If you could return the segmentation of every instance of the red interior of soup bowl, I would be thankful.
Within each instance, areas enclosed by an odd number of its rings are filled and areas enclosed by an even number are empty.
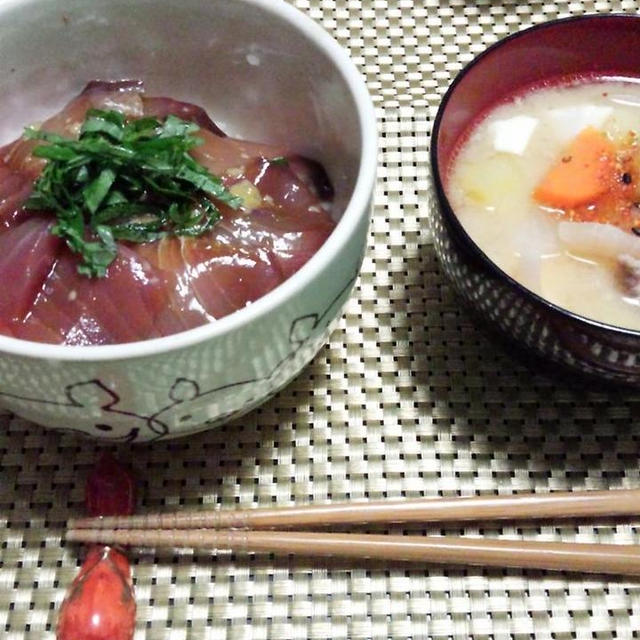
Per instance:
[[[575,76],[593,75],[601,77],[620,76],[640,76],[640,16],[619,14],[582,16],[546,23],[508,37],[491,47],[477,58],[459,74],[445,97],[434,127],[435,165],[436,180],[446,176],[460,140],[476,121],[493,106],[533,85],[550,84]]]

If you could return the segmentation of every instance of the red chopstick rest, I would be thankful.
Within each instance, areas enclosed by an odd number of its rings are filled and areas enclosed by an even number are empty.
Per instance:
[[[92,544],[79,573],[68,590],[60,611],[57,630],[57,640],[132,640],[135,628],[136,604],[129,561],[123,553],[109,546]],[[132,515],[135,507],[135,481],[131,473],[110,454],[105,452],[100,458],[87,480],[85,500],[86,512],[92,516]]]
[[[94,545],[90,549],[80,572],[71,585],[60,612],[57,634],[58,640],[130,640],[134,634],[136,608],[129,562],[122,553],[108,546]]]
[[[85,498],[85,508],[88,515],[95,517],[99,516],[132,515],[135,509],[136,501],[136,484],[132,473],[109,453],[105,452],[101,455],[87,480]]]

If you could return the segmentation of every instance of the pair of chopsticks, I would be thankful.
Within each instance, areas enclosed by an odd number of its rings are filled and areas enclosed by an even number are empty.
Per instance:
[[[109,517],[74,519],[67,523],[66,541],[113,544],[141,547],[187,547],[225,552],[357,558],[510,568],[521,568],[629,575],[640,575],[640,545],[600,544],[475,538],[462,536],[415,536],[299,531],[295,528],[328,527],[335,525],[424,522],[432,523],[506,520],[513,521],[562,518],[595,518],[640,515],[640,490],[609,490],[502,496],[447,498],[430,498],[399,501],[378,501],[290,507],[207,511],[189,511],[122,517]]]

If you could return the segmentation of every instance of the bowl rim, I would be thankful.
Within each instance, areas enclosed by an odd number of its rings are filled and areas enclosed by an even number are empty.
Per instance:
[[[464,239],[466,245],[480,261],[486,269],[499,279],[503,279],[520,293],[531,298],[539,305],[555,313],[594,329],[613,332],[622,337],[640,338],[640,331],[607,323],[584,316],[560,306],[534,292],[515,279],[493,262],[468,233],[458,218],[446,194],[438,160],[437,141],[446,108],[457,86],[479,61],[492,54],[509,41],[528,36],[533,32],[544,29],[561,27],[568,23],[582,21],[614,20],[618,19],[640,21],[640,15],[618,12],[602,14],[587,14],[555,19],[526,28],[502,38],[488,47],[464,66],[454,79],[445,93],[438,108],[431,133],[429,154],[432,178],[436,197],[446,219]]]
[[[334,38],[310,17],[283,0],[234,0],[256,7],[277,17],[311,41],[334,64],[350,93],[354,103],[358,120],[361,143],[359,167],[354,188],[342,215],[329,237],[313,256],[295,273],[275,288],[249,305],[214,322],[166,336],[128,343],[83,346],[42,343],[0,335],[0,354],[57,361],[100,362],[148,357],[184,349],[237,330],[256,321],[287,301],[307,286],[317,274],[331,264],[355,232],[363,216],[369,217],[375,184],[377,164],[377,122],[372,100],[364,79],[347,53]],[[0,9],[17,4],[9,0],[0,0]]]

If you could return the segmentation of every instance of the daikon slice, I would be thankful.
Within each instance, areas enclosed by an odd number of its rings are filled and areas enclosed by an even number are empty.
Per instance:
[[[570,251],[589,256],[614,259],[623,253],[636,257],[640,257],[640,237],[625,232],[614,225],[589,222],[575,222],[563,221],[558,224],[558,237]]]

